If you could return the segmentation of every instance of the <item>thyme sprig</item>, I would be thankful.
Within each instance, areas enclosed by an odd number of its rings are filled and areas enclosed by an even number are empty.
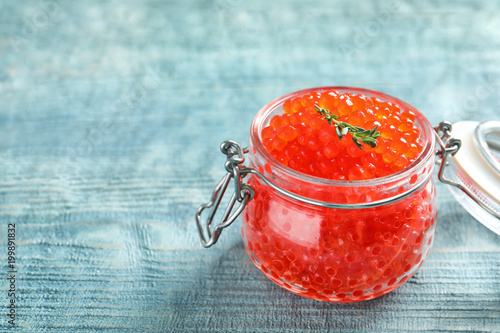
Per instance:
[[[340,116],[333,114],[327,109],[315,105],[316,111],[320,114],[324,116],[323,119],[326,119],[330,124],[335,126],[336,133],[340,140],[349,132],[352,134],[352,139],[355,144],[361,149],[363,149],[362,143],[366,144],[373,148],[377,146],[377,138],[380,137],[380,132],[376,130],[380,127],[378,125],[371,129],[365,129],[361,127],[357,127],[345,122],[339,121]]]

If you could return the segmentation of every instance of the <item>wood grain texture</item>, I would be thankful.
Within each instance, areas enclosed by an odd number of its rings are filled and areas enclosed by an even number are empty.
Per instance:
[[[327,85],[361,86],[394,95],[419,108],[433,124],[442,121],[500,119],[500,3],[496,1],[358,1],[251,1],[232,0],[198,1],[47,1],[0,2],[0,221],[0,265],[3,275],[7,274],[6,240],[8,223],[16,223],[17,251],[17,325],[11,328],[6,321],[7,281],[0,282],[0,331],[39,332],[419,332],[500,332],[500,238],[472,219],[442,186],[438,184],[438,227],[433,250],[420,271],[402,287],[378,299],[357,304],[327,304],[298,297],[273,284],[256,269],[244,251],[238,222],[225,231],[216,247],[206,250],[201,247],[193,219],[197,206],[208,199],[214,186],[224,172],[219,143],[229,138],[246,144],[252,117],[264,104],[286,93],[303,88]]]

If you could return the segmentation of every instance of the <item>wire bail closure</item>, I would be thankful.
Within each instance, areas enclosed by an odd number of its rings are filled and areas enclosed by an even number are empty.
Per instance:
[[[446,177],[445,173],[445,169],[448,164],[447,160],[450,155],[453,156],[458,152],[461,147],[461,140],[451,137],[452,126],[450,122],[446,121],[442,121],[439,125],[434,128],[435,132],[436,140],[441,150],[437,150],[436,154],[441,160],[436,160],[436,163],[440,164],[438,175],[438,179],[442,182],[446,184],[458,187],[461,185]]]
[[[478,205],[494,217],[500,220],[500,213],[491,207],[476,194],[463,184],[453,180],[446,175],[445,171],[450,162],[448,158],[455,155],[461,147],[462,143],[460,139],[456,139],[451,136],[452,126],[449,122],[444,121],[434,128],[435,130],[436,140],[441,150],[437,150],[436,154],[441,160],[437,159],[435,163],[439,164],[438,179],[443,183],[455,187],[464,193]]]
[[[217,242],[223,229],[231,225],[238,217],[255,194],[253,189],[242,180],[248,174],[252,174],[258,177],[267,185],[279,193],[304,203],[329,208],[352,209],[358,209],[374,207],[394,202],[401,199],[417,190],[427,182],[427,178],[419,185],[410,191],[393,197],[373,202],[347,205],[343,204],[327,203],[304,197],[280,187],[275,184],[256,169],[248,168],[243,165],[248,148],[244,148],[234,140],[223,141],[220,147],[221,152],[227,156],[224,166],[227,172],[215,187],[209,202],[200,206],[196,214],[196,221],[202,245],[206,248],[210,247]],[[435,153],[437,157],[435,164],[439,164],[438,178],[441,182],[455,187],[461,190],[479,205],[495,217],[500,218],[500,216],[466,187],[447,176],[445,170],[449,163],[449,157],[455,155],[461,147],[461,140],[451,137],[452,126],[450,122],[444,121],[434,128],[435,134],[438,147]],[[220,222],[212,227],[213,219],[232,179],[234,183],[234,190]],[[209,208],[209,214],[206,220],[202,224],[202,213]],[[236,202],[239,202],[238,208],[234,209]],[[207,236],[205,235],[204,224]]]
[[[500,219],[500,215],[468,188],[462,184],[453,180],[445,175],[445,171],[448,164],[449,164],[448,157],[453,156],[456,154],[462,145],[462,141],[454,138],[451,135],[452,128],[450,122],[444,121],[434,128],[436,132],[436,140],[441,150],[436,152],[436,155],[441,158],[441,161],[437,160],[436,163],[439,163],[438,179],[443,183],[457,188],[463,192],[482,208],[492,215],[499,219]]]
[[[249,201],[253,198],[254,192],[252,188],[248,185],[243,183],[242,180],[247,173],[241,173],[242,164],[245,160],[244,155],[249,150],[246,148],[242,148],[237,142],[230,140],[222,142],[220,149],[227,157],[225,164],[226,173],[216,186],[209,202],[200,206],[197,211],[196,216],[196,221],[200,238],[203,246],[207,248],[215,244],[219,238],[222,230],[232,224],[238,217],[244,209]],[[220,222],[213,228],[212,223],[220,204],[231,181],[234,180],[234,191],[223,215]],[[209,214],[206,220],[206,230],[208,238],[205,235],[201,215],[205,209],[210,209]],[[236,202],[240,203],[234,212],[232,212]]]

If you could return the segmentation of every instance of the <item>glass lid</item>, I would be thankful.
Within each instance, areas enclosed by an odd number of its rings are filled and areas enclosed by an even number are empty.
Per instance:
[[[451,186],[447,186],[455,198],[472,216],[495,233],[500,235],[500,121],[488,121],[481,123],[469,121],[454,123],[447,136],[441,137],[447,144],[441,162],[441,166],[439,175],[441,180]],[[450,150],[453,159],[448,159],[445,151],[449,146],[450,141],[458,142],[458,148],[454,151]],[[443,173],[446,167],[446,175]]]

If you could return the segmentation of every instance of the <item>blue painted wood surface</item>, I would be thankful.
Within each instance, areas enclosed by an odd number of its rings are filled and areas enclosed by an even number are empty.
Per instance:
[[[245,144],[254,113],[272,99],[297,89],[327,85],[361,86],[394,95],[417,107],[434,123],[441,121],[500,119],[500,3],[496,1],[346,1],[247,1],[235,0],[195,1],[47,1],[0,1],[0,227],[0,265],[3,277],[8,275],[7,224],[16,223],[16,323],[14,328],[7,323],[8,281],[0,283],[0,331],[39,332],[105,331],[114,332],[401,332],[405,331],[500,332],[500,238],[472,219],[442,186],[438,185],[438,227],[433,250],[420,271],[402,287],[382,298],[357,304],[327,304],[298,297],[269,282],[254,266],[242,247],[238,222],[222,234],[219,244],[207,251],[200,246],[193,215],[198,205],[207,200],[216,182],[223,174],[223,158],[217,146],[228,137]]]

